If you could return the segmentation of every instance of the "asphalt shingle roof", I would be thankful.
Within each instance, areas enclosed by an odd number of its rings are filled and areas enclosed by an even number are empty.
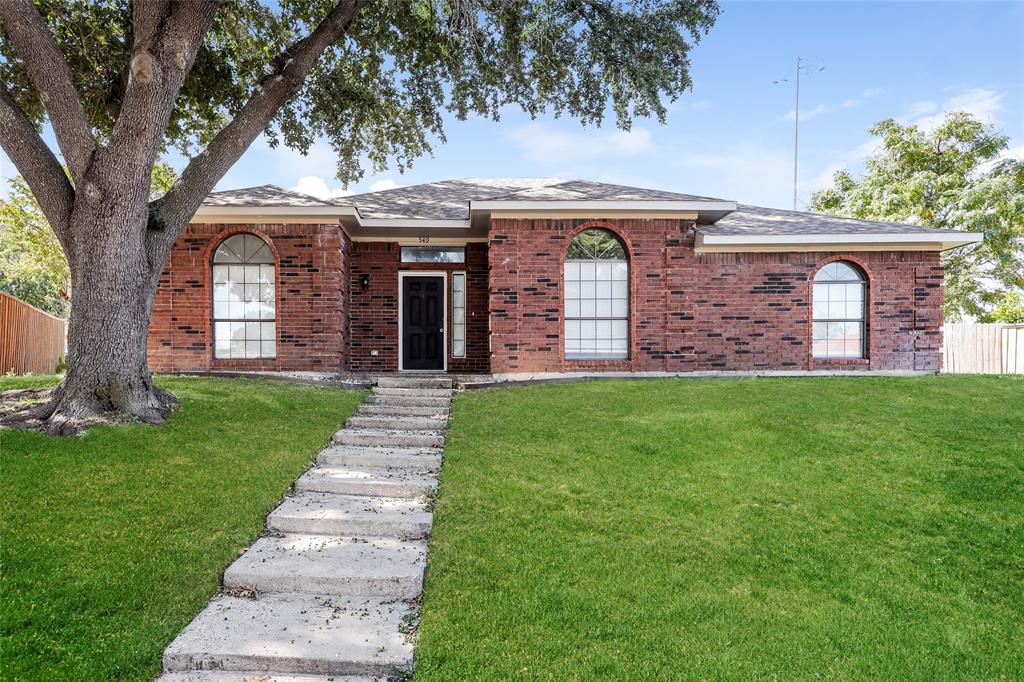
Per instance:
[[[443,181],[349,196],[336,201],[341,204],[356,206],[363,218],[433,219],[462,220],[469,218],[469,201],[494,199],[520,190],[535,189],[562,182],[560,178],[503,178],[481,179],[469,178]]]
[[[260,186],[214,192],[207,196],[203,203],[208,206],[291,206],[298,207],[321,206],[329,206],[330,204],[312,196],[284,189],[274,185]]]
[[[355,206],[362,218],[390,219],[463,220],[468,219],[470,202],[487,200],[520,201],[722,201],[714,198],[604,183],[556,178],[468,178],[429,183],[326,200],[270,185],[214,192],[203,203],[208,206],[240,207],[245,206],[304,207]],[[959,234],[952,230],[940,230],[914,225],[844,218],[821,214],[742,205],[712,224],[701,225],[697,228],[706,235],[741,235],[760,236],[816,234],[887,234],[929,233]]]
[[[574,180],[524,189],[494,198],[498,200],[572,201],[723,201],[714,198],[650,189],[587,181]]]
[[[818,234],[889,234],[928,233],[960,234],[953,230],[941,230],[915,225],[878,221],[853,219],[809,212],[802,212],[745,205],[741,204],[732,212],[712,224],[698,226],[701,232],[708,235],[755,235],[760,236]]]

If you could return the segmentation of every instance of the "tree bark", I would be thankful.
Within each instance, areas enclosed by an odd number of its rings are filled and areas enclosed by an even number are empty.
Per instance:
[[[171,395],[154,387],[147,360],[147,339],[152,306],[164,259],[153,262],[148,254],[148,177],[140,173],[141,180],[125,181],[120,173],[110,169],[106,178],[88,177],[84,193],[79,194],[68,224],[76,236],[73,252],[68,254],[72,283],[71,309],[68,327],[67,372],[49,404],[38,409],[33,416],[44,421],[43,430],[56,434],[74,433],[91,421],[135,419],[150,423],[163,423],[167,413],[178,405]]]
[[[93,420],[131,418],[159,424],[177,404],[173,396],[154,387],[147,363],[148,328],[159,275],[173,244],[209,192],[298,90],[321,54],[344,35],[367,0],[338,0],[313,30],[272,60],[244,107],[189,164],[166,197],[149,204],[150,174],[180,89],[193,64],[218,4],[213,1],[133,3],[133,47],[116,123],[107,144],[96,145],[72,77],[44,20],[30,0],[0,0],[0,19],[19,52],[40,95],[73,178],[73,188],[55,158],[4,84],[0,83],[0,142],[28,183],[64,247],[71,273],[72,291],[68,336],[67,373],[48,404],[9,421],[40,420],[44,431],[57,434],[75,433]]]

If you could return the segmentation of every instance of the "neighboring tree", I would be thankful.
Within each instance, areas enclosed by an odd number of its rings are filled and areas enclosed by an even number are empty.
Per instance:
[[[27,182],[68,257],[72,284],[67,374],[49,404],[35,414],[50,432],[62,432],[70,421],[105,413],[161,422],[174,397],[154,389],[146,363],[146,337],[156,285],[170,248],[209,192],[259,135],[266,133],[272,142],[305,151],[319,138],[326,138],[339,157],[338,176],[344,183],[360,177],[363,156],[379,171],[391,160],[401,170],[430,149],[429,137],[444,140],[441,115],[498,117],[504,106],[516,106],[534,116],[547,110],[599,125],[609,105],[619,126],[627,128],[635,117],[665,117],[666,105],[690,87],[690,45],[711,28],[719,10],[714,0],[334,0],[292,0],[269,7],[254,0],[108,0],[104,1],[6,0],[0,3],[0,143]],[[193,157],[167,195],[155,201],[148,200],[148,183],[154,160],[169,145]],[[37,132],[46,120],[52,129],[71,178]]]
[[[70,275],[64,254],[30,190],[22,178],[16,177],[9,181],[10,192],[8,197],[0,202],[0,289],[34,306],[59,317],[67,317],[70,295]]]
[[[979,321],[987,323],[1024,324],[1024,295],[1017,291],[1005,291],[996,302],[994,308],[980,317]]]
[[[30,304],[59,317],[67,317],[70,305],[70,274],[67,261],[61,246],[24,179],[18,176],[9,180],[10,196],[0,201],[0,289]],[[154,165],[151,181],[150,200],[156,199],[168,191],[176,178],[173,168],[164,161]]]
[[[832,187],[813,194],[810,209],[854,218],[893,221],[944,229],[984,232],[984,243],[947,251],[942,255],[946,271],[944,311],[947,319],[956,320],[966,315],[980,318],[1005,291],[1024,287],[1024,161],[1000,158],[1010,144],[1007,136],[998,134],[969,114],[954,111],[933,131],[925,131],[914,125],[902,125],[890,119],[879,122],[868,131],[881,138],[882,148],[867,161],[865,174],[857,180],[846,170],[835,174]]]

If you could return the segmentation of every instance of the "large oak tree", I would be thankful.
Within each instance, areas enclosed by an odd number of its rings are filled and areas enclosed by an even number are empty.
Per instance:
[[[31,189],[67,256],[72,279],[67,373],[50,402],[36,414],[51,433],[97,415],[129,416],[159,423],[174,398],[154,388],[147,366],[146,339],[157,281],[171,247],[210,191],[259,135],[303,152],[319,139],[327,139],[338,156],[338,178],[346,183],[360,177],[365,159],[378,171],[390,163],[401,169],[430,149],[430,139],[444,140],[443,117],[446,111],[461,119],[471,114],[497,119],[503,107],[512,105],[532,114],[568,114],[587,124],[600,124],[609,108],[621,128],[637,117],[665,118],[665,105],[690,87],[689,56],[692,44],[710,29],[719,11],[714,0],[287,0],[272,8],[254,0],[219,2],[211,0],[3,0],[0,4],[0,142]],[[162,150],[175,146],[192,157],[169,192],[154,201],[149,198],[150,171]],[[69,173],[39,134],[49,124]]]

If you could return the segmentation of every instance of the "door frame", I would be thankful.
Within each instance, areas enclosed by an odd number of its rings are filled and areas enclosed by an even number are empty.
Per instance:
[[[448,271],[439,271],[400,270],[398,274],[398,372],[421,373],[430,373],[440,371],[447,374],[448,368],[448,311],[447,307]],[[443,361],[441,370],[430,369],[426,370],[416,369],[404,369],[404,351],[403,347],[404,329],[404,281],[405,277],[442,277],[442,305]]]

